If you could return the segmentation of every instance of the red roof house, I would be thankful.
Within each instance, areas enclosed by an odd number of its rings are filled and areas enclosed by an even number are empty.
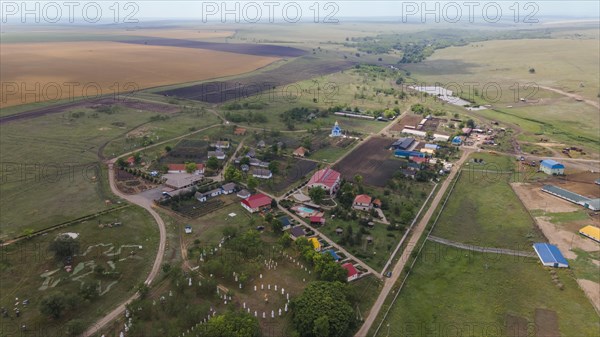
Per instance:
[[[307,185],[310,188],[317,187],[321,187],[330,193],[330,195],[334,194],[339,186],[341,178],[341,174],[338,172],[329,168],[325,168],[314,173],[310,179]]]
[[[343,268],[347,270],[348,274],[347,279],[348,282],[352,281],[358,278],[359,273],[352,263],[346,263],[342,265]]]
[[[129,166],[133,166],[135,163],[135,158],[132,156],[131,156],[127,158],[126,161]]]
[[[428,162],[428,158],[424,157],[410,156],[409,159],[411,161],[419,164],[423,164]]]
[[[187,173],[186,170],[185,164],[168,164],[168,173]],[[203,174],[204,172],[204,164],[202,163],[197,163],[196,166],[196,170],[191,173],[198,174]]]
[[[325,218],[324,218],[320,216],[311,216],[310,219],[311,224],[317,224],[321,225],[325,224]]]
[[[353,208],[367,211],[371,209],[372,205],[372,199],[369,195],[363,194],[361,194],[356,196],[353,202]]]
[[[302,147],[297,148],[293,153],[294,156],[305,157],[305,156],[308,151],[307,149],[301,146]]]
[[[270,207],[272,199],[264,194],[260,193],[257,193],[241,201],[241,205],[247,210],[251,213],[257,212],[261,209]]]

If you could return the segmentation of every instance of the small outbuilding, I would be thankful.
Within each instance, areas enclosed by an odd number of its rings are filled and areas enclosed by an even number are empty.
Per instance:
[[[549,175],[563,175],[564,173],[565,166],[563,164],[556,161],[554,160],[549,159],[545,160],[540,161],[540,171],[541,171]]]
[[[544,266],[558,268],[569,268],[568,261],[564,257],[560,251],[557,246],[551,244],[545,243],[534,243],[533,247],[540,260]]]
[[[599,243],[600,243],[600,228],[590,225],[580,228],[579,232],[580,234],[589,238]]]
[[[343,268],[347,270],[347,281],[349,282],[357,279],[359,274],[358,270],[356,269],[352,263],[346,263],[342,265]]]

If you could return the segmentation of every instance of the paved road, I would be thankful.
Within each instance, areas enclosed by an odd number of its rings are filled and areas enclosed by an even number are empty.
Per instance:
[[[449,175],[440,187],[429,208],[415,228],[413,233],[409,240],[405,249],[393,269],[391,278],[386,279],[382,290],[370,311],[368,316],[359,330],[354,337],[365,337],[375,321],[385,301],[399,277],[403,268],[410,257],[425,229],[429,221],[433,215],[448,188],[462,165],[472,151],[471,149],[466,149],[459,160],[457,161]]]
[[[430,235],[427,239],[434,242],[461,249],[479,252],[486,253],[491,253],[508,255],[515,256],[530,257],[534,257],[537,255],[533,252],[528,252],[497,248],[476,246],[457,242]]]
[[[152,208],[153,204],[151,200],[138,195],[125,195],[116,187],[114,165],[117,159],[113,159],[108,163],[109,169],[109,181],[112,192],[121,198],[146,209],[146,210],[152,215],[159,227],[160,240],[156,257],[151,270],[145,281],[145,284],[150,285],[158,274],[162,264],[166,243],[166,230],[165,223],[156,211]],[[96,322],[81,335],[83,337],[91,336],[96,333],[106,325],[124,313],[127,304],[139,297],[137,292],[105,316]]]

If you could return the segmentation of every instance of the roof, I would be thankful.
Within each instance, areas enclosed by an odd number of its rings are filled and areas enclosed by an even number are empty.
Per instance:
[[[131,156],[127,158],[126,161],[126,162],[130,164],[134,164],[135,163],[135,159],[134,156]]]
[[[235,135],[244,135],[246,133],[246,129],[241,127],[237,127],[234,132]]]
[[[304,227],[298,226],[291,228],[290,233],[292,236],[297,237],[305,236],[306,234],[303,228]]]
[[[293,154],[298,155],[303,155],[301,156],[305,155],[306,151],[307,152],[309,151],[305,148],[301,146],[302,147],[300,147],[295,150],[294,150]]]
[[[313,245],[313,248],[318,249],[320,249],[321,245],[317,238],[313,237],[311,238],[309,238],[309,242]]]
[[[540,165],[552,168],[564,168],[564,165],[554,160],[548,159],[544,160],[543,159]]]
[[[176,189],[182,188],[196,183],[197,182],[203,180],[202,176],[198,175],[182,175],[182,177],[167,177],[165,184]]]
[[[600,228],[590,225],[589,225],[580,229],[579,233],[592,239],[598,242],[600,242]]]
[[[382,205],[382,203],[380,199],[375,199],[371,202],[374,204],[380,206]]]
[[[425,163],[429,160],[428,159],[424,157],[410,156],[409,159],[414,162],[417,163]]]
[[[361,195],[357,195],[354,200],[354,204],[359,204],[357,203],[366,204],[370,204],[372,199],[369,195],[363,194],[359,194]]]
[[[584,206],[594,211],[596,211],[600,210],[600,199],[588,199],[590,200],[586,201]]]
[[[253,170],[252,174],[255,176],[269,177],[272,176],[272,172],[270,170],[262,168],[257,168]]]
[[[283,216],[279,218],[279,220],[285,228],[285,226],[290,226],[291,224],[290,220],[287,216]]]
[[[223,185],[222,184],[222,189],[227,191],[228,190],[234,190],[236,188],[236,184],[234,183],[228,183]]]
[[[462,141],[462,139],[458,136],[457,136],[453,138],[452,141],[454,143],[461,143]]]
[[[248,207],[253,208],[257,208],[265,206],[270,205],[272,200],[271,198],[261,193],[257,193],[257,194],[252,195],[246,199],[242,200],[241,202],[247,205]]]
[[[243,189],[237,193],[237,196],[244,198],[246,198],[250,196],[251,194],[248,190],[244,189]]]
[[[322,222],[324,219],[323,217],[317,216],[312,216],[310,217],[310,221],[311,223],[316,222],[314,223],[318,222]]]
[[[545,185],[542,187],[542,191],[552,194],[554,194],[558,196],[573,202],[581,204],[590,200],[590,199],[581,195],[553,185]]]
[[[335,261],[339,261],[341,259],[333,249],[329,249],[323,252],[323,254],[324,254],[328,253],[334,260]]]
[[[560,266],[568,267],[568,262],[563,256],[559,249],[554,245],[546,243],[535,243],[533,246],[538,256],[544,265],[548,266],[552,266],[556,264]]]
[[[440,147],[439,146],[435,144],[425,144],[424,147],[425,148],[436,150]]]
[[[396,148],[406,149],[410,147],[414,142],[416,140],[413,138],[408,137],[404,138],[400,138],[391,145]]]
[[[330,168],[327,168],[316,171],[310,179],[308,184],[321,184],[327,186],[328,188],[332,188],[340,178],[340,173]]]
[[[349,263],[346,263],[341,266],[348,271],[348,277],[351,277],[357,275],[358,273],[357,269],[355,268],[353,264]]]

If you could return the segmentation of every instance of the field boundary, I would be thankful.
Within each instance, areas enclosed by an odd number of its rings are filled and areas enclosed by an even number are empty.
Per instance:
[[[15,243],[27,238],[32,238],[39,235],[53,231],[53,230],[61,228],[80,223],[81,222],[92,219],[101,215],[107,214],[115,211],[120,210],[127,208],[131,206],[131,204],[126,204],[119,206],[115,207],[78,218],[71,220],[55,225],[39,230],[35,231],[30,234],[24,234],[16,237],[4,243],[0,244],[0,248],[1,247],[7,246]]]
[[[447,194],[433,223],[421,245],[409,268],[408,267],[407,272],[394,297],[388,307],[385,313],[377,327],[372,337],[376,337],[382,325],[394,304],[409,276],[420,254],[436,224],[449,198],[453,191],[455,186],[459,179],[462,173],[462,168],[458,173],[450,189]]]
[[[513,256],[530,257],[535,257],[536,255],[532,252],[519,251],[508,249],[497,248],[476,246],[474,245],[465,244],[449,240],[434,236],[428,236],[427,240],[456,248],[465,250],[478,252],[485,253],[491,253],[509,255]]]

